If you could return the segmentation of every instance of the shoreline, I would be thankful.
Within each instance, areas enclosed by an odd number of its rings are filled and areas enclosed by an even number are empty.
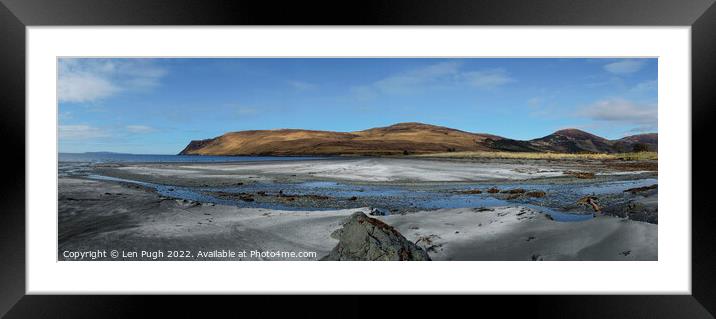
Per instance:
[[[440,160],[372,158],[342,159],[236,162],[224,163],[101,163],[66,166],[59,176],[59,260],[74,260],[63,256],[63,252],[112,251],[129,252],[118,259],[107,257],[99,260],[317,260],[329,253],[338,242],[332,235],[352,213],[362,212],[393,227],[410,242],[417,243],[435,260],[658,260],[656,212],[658,205],[657,172],[622,171],[596,163],[580,161],[552,162],[540,160],[489,160],[478,163]],[[314,255],[299,257],[254,257],[236,254],[231,257],[198,257],[197,252],[222,251],[309,252]],[[574,204],[578,197],[597,193],[604,212],[593,218],[591,208]],[[154,258],[138,255],[140,251],[191,251],[191,257]],[[561,221],[560,211],[569,215],[591,217],[578,221]],[[639,211],[624,218],[619,214],[628,206],[639,207]],[[93,174],[133,180],[99,180]],[[594,174],[589,179],[580,178],[574,171]],[[500,189],[495,194],[486,190],[496,187]],[[188,192],[195,192],[200,197],[192,198]]]
[[[246,208],[165,199],[146,189],[133,188],[114,183],[68,178],[60,178],[60,242],[58,260],[68,260],[61,257],[64,251],[118,250],[125,251],[187,250],[194,252],[226,249],[268,251],[313,251],[317,260],[327,253],[338,242],[329,235],[337,229],[346,217],[357,211],[369,212],[367,208],[326,211],[309,211],[301,212]],[[414,242],[424,237],[431,239],[425,247],[433,260],[532,260],[533,254],[537,260],[656,260],[656,225],[606,216],[602,216],[586,222],[556,222],[533,210],[518,205],[483,210],[466,208],[425,211],[407,215],[373,216],[395,227],[409,240]],[[239,258],[233,259],[219,258],[202,260],[252,260]],[[159,259],[160,260],[199,260],[191,258]],[[88,221],[94,231],[90,233],[85,232]],[[620,242],[612,242],[609,238],[620,238]],[[481,251],[475,247],[493,247]]]

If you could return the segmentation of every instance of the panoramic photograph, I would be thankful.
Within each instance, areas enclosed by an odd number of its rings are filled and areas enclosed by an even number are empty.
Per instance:
[[[58,155],[58,261],[594,261],[658,261],[658,58],[57,58]]]

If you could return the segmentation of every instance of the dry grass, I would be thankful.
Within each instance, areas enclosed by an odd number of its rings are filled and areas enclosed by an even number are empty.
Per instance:
[[[574,154],[570,153],[549,153],[527,152],[448,152],[446,153],[439,153],[414,155],[420,157],[453,158],[484,158],[507,159],[529,159],[572,160],[617,160],[617,159],[633,161],[634,160],[657,160],[658,156],[657,152],[622,153],[617,154],[595,153]]]
[[[658,153],[656,152],[635,152],[637,153],[631,152],[633,153],[624,153],[614,154],[615,157],[619,159],[626,160],[632,160],[630,161],[639,160],[658,160]]]

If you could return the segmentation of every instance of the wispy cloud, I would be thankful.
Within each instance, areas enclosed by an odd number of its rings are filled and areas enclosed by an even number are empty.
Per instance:
[[[543,104],[544,99],[540,97],[533,97],[527,100],[527,105],[531,107],[537,107]]]
[[[516,81],[510,77],[506,71],[502,69],[493,69],[491,70],[465,72],[463,75],[468,84],[478,88],[492,88]]]
[[[415,90],[420,86],[434,82],[440,79],[445,79],[446,77],[455,76],[458,72],[460,65],[458,62],[451,61],[447,62],[443,62],[397,74],[379,80],[371,85],[384,93],[402,93]]]
[[[651,80],[647,81],[641,82],[634,86],[631,90],[631,91],[640,93],[643,92],[647,92],[655,90],[658,88],[658,84],[656,80]]]
[[[376,98],[378,95],[378,91],[374,88],[370,86],[356,86],[350,88],[350,92],[353,98],[355,98],[359,100],[368,100]]]
[[[239,118],[244,117],[252,116],[260,114],[261,109],[253,106],[235,102],[233,103],[227,103],[219,107],[218,110],[222,110],[230,115],[235,117],[238,116]],[[264,108],[265,112],[268,108]]]
[[[620,98],[614,98],[597,102],[580,110],[577,115],[597,121],[606,122],[615,122],[635,125],[643,130],[653,130],[657,128],[658,120],[658,110],[656,105],[646,104],[639,104]]]
[[[144,125],[128,125],[124,127],[128,132],[133,133],[140,133],[140,134],[152,132],[156,130],[152,127]]]
[[[637,72],[643,68],[647,63],[643,60],[639,60],[629,59],[627,60],[623,60],[607,64],[603,68],[608,72],[619,75],[624,75],[631,74]]]
[[[641,125],[643,126],[638,126],[629,130],[625,132],[624,131],[624,135],[628,135],[646,133],[652,133],[656,132],[657,128],[656,126],[650,125]]]
[[[88,125],[59,125],[59,138],[62,140],[84,140],[105,137],[110,136],[107,132],[102,129]]]
[[[158,66],[150,60],[140,59],[106,59],[84,58],[63,58],[58,60],[58,98],[60,102],[92,102],[106,98],[122,92],[136,90],[147,90],[158,86],[162,77],[166,75],[166,70]]]
[[[259,113],[258,109],[254,108],[255,107],[242,106],[238,106],[236,109],[237,114],[241,116],[246,116],[255,115]]]
[[[314,89],[318,87],[316,84],[310,83],[309,82],[290,80],[292,81],[288,81],[288,84],[293,88],[299,91],[304,91]]]
[[[72,112],[60,112],[58,115],[59,119],[62,120],[70,120],[74,117],[73,116]]]
[[[430,85],[443,87],[448,86],[466,85],[476,88],[489,89],[516,81],[505,70],[501,69],[471,70],[464,70],[463,64],[457,61],[448,61],[446,62],[441,62],[394,74],[378,80],[372,83],[365,85],[352,87],[351,91],[360,98],[376,97],[379,94],[403,94],[421,91]]]

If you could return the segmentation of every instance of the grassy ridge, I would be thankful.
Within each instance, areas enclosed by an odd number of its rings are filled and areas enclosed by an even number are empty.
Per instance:
[[[452,152],[428,154],[414,155],[418,157],[457,158],[484,158],[507,159],[543,159],[562,160],[566,159],[579,160],[626,160],[630,161],[643,160],[658,160],[658,152],[652,152],[618,153],[613,154],[599,153],[551,153],[529,152]]]

